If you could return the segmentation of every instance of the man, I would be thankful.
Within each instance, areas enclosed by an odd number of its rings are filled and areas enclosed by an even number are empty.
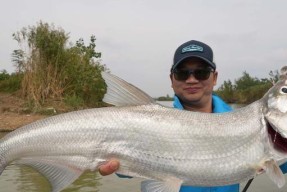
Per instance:
[[[175,52],[173,65],[171,69],[170,80],[171,78],[172,87],[175,93],[174,102],[174,107],[180,109],[210,113],[214,113],[231,111],[231,108],[218,97],[212,94],[214,86],[216,85],[218,72],[216,70],[216,66],[213,60],[213,51],[209,46],[201,42],[192,40],[181,45]],[[234,185],[218,187],[204,187],[182,186],[180,192],[201,192],[205,191],[228,192],[235,192],[239,191],[239,183]]]
[[[170,75],[171,83],[175,94],[174,101],[174,107],[183,110],[196,111],[210,113],[214,113],[227,112],[232,110],[228,105],[217,96],[212,94],[214,86],[216,85],[218,72],[216,70],[216,65],[213,60],[213,51],[209,46],[199,41],[191,40],[178,47],[175,53]],[[239,192],[239,184],[233,184],[235,185],[211,187],[204,187],[182,186],[179,192],[205,192],[209,191],[220,192]],[[119,168],[120,164],[116,159],[110,161],[106,164],[101,166],[99,170],[102,175],[108,175],[113,173]]]

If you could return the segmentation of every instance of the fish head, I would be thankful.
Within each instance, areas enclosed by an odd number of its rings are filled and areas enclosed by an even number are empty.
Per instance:
[[[279,81],[271,87],[267,93],[263,96],[263,100],[264,104],[263,111],[264,116],[267,122],[268,132],[270,137],[272,141],[276,147],[277,148],[287,153],[287,66],[286,66],[281,69],[281,73],[279,79]]]

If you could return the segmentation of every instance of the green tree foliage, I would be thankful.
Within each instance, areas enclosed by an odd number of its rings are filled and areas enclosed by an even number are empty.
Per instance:
[[[13,73],[10,75],[6,70],[2,70],[0,73],[0,90],[3,92],[7,92],[11,93],[16,91],[20,89],[21,81],[22,80],[22,76],[21,74]]]
[[[234,84],[229,80],[224,82],[218,89],[215,94],[217,94],[223,98],[226,102],[233,103],[241,103],[248,104],[257,100],[261,98],[268,90],[272,86],[272,82],[277,82],[279,78],[279,74],[277,70],[277,72],[272,72],[272,70],[269,74],[270,78],[259,79],[255,77],[251,77],[245,70],[240,78],[236,79]]]
[[[244,90],[249,88],[250,87],[255,86],[261,83],[260,82],[258,79],[259,78],[255,78],[251,77],[246,71],[244,72],[243,73],[242,77],[238,78],[240,79],[235,80],[235,89],[238,90]]]
[[[230,80],[226,80],[228,81],[224,81],[224,83],[218,88],[217,93],[218,94],[222,97],[223,100],[229,103],[233,103],[235,102],[234,95],[234,86]]]
[[[0,81],[2,81],[8,79],[10,76],[7,72],[6,70],[2,70],[0,73]]]
[[[83,39],[78,40],[75,45],[67,46],[69,37],[67,33],[63,29],[54,27],[54,25],[50,25],[47,23],[40,22],[35,26],[30,26],[19,31],[13,34],[13,38],[18,42],[20,49],[18,50],[14,50],[12,54],[12,59],[19,73],[23,73],[22,88],[23,95],[27,98],[33,101],[36,106],[40,106],[50,99],[57,100],[65,100],[65,98],[73,98],[83,104],[89,106],[95,106],[99,105],[105,91],[105,85],[100,75],[101,71],[105,70],[105,66],[101,64],[99,60],[95,60],[101,57],[101,53],[95,51],[96,43],[95,45],[96,38],[92,35],[88,46],[86,46]]]
[[[163,96],[157,98],[156,100],[161,101],[173,101],[173,97],[171,97],[167,94],[165,97]]]
[[[94,60],[94,58],[100,58],[102,54],[94,50],[96,46],[95,41],[96,40],[94,36],[91,36],[89,45],[85,46],[83,39],[78,40],[76,45],[72,47],[67,50],[67,60],[70,64],[66,69],[65,74],[67,85],[66,90],[66,95],[70,96],[75,95],[80,97],[88,104],[93,106],[98,105],[102,98],[105,91],[105,84],[100,75],[101,71],[107,70],[105,66],[98,61]]]

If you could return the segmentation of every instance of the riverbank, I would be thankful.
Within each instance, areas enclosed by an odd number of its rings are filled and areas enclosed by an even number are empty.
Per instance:
[[[11,131],[40,119],[47,117],[47,115],[43,115],[31,113],[27,113],[27,109],[25,108],[25,104],[24,100],[19,97],[15,94],[5,93],[1,93],[0,91],[0,131],[2,132],[7,131]]]

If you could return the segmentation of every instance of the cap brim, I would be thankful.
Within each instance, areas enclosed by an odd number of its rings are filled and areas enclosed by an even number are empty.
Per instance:
[[[200,56],[195,55],[193,56],[188,56],[184,57],[177,62],[177,63],[172,66],[171,71],[172,71],[180,64],[186,59],[191,58],[197,58],[201,59],[207,63],[209,65],[210,65],[215,71],[216,67],[215,63],[211,62],[208,60]]]

